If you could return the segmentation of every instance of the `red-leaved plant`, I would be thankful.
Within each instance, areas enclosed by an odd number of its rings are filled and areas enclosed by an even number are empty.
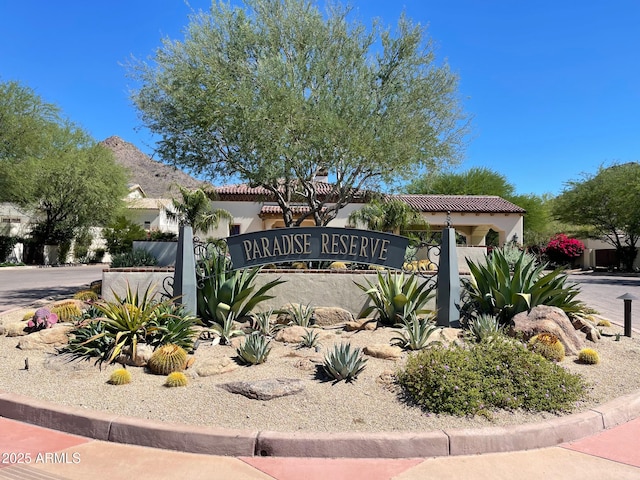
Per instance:
[[[550,262],[559,265],[571,264],[577,258],[581,256],[585,248],[584,244],[580,240],[568,237],[566,234],[560,233],[551,238],[544,250]]]

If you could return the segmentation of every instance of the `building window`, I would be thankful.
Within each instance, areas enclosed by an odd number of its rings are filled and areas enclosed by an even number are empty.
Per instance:
[[[151,222],[149,221],[145,221],[144,224],[144,229],[146,230],[150,230],[151,228]]]
[[[240,225],[238,224],[232,224],[230,225],[229,226],[229,236],[239,235],[240,233]]]

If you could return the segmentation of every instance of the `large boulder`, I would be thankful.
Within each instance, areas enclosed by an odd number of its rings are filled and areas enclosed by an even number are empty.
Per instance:
[[[522,312],[513,317],[510,327],[510,335],[515,336],[520,333],[526,342],[532,337],[541,333],[550,333],[556,336],[564,346],[566,355],[576,355],[584,346],[584,340],[575,329],[568,317],[561,308],[543,305],[539,305],[532,308],[530,312]]]
[[[17,347],[23,350],[35,350],[48,352],[52,353],[56,352],[57,348],[64,346],[68,343],[68,334],[73,328],[73,326],[64,324],[58,324],[51,328],[43,329],[20,338]]]
[[[322,327],[327,326],[331,326],[339,324],[343,324],[354,320],[353,315],[348,311],[342,308],[336,307],[316,307],[314,310],[315,324]]]

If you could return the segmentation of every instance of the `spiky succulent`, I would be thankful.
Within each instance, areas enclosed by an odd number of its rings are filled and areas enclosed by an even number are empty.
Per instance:
[[[468,329],[468,335],[466,335],[478,343],[500,334],[504,331],[498,320],[494,315],[485,314],[481,314],[470,320],[467,325]]]
[[[286,312],[291,319],[293,325],[300,326],[307,328],[313,324],[313,320],[314,308],[310,304],[306,305],[298,304],[296,305],[292,305],[284,311]]]
[[[147,362],[147,366],[152,373],[162,375],[167,375],[173,372],[185,370],[187,362],[187,352],[181,347],[174,344],[168,344],[158,347],[153,353]]]
[[[589,348],[585,348],[580,350],[578,354],[578,361],[585,364],[598,364],[600,360],[599,355],[596,350]]]
[[[367,361],[363,356],[361,349],[357,348],[352,348],[350,343],[335,345],[327,354],[324,359],[323,368],[328,375],[338,381],[342,380],[351,381],[355,379],[363,370]]]
[[[185,386],[189,383],[185,374],[181,372],[171,372],[167,377],[164,385],[171,388],[174,387],[181,387]]]
[[[60,321],[66,322],[70,321],[74,321],[82,318],[83,313],[82,311],[75,301],[68,301],[52,307],[51,312],[57,315]]]
[[[530,350],[541,355],[551,361],[559,362],[563,360],[565,356],[565,350],[563,345],[556,335],[548,333],[541,333],[536,335],[529,340],[528,346]]]
[[[299,345],[302,348],[313,348],[319,345],[319,335],[317,331],[313,329],[308,329],[304,335],[303,335]]]
[[[409,316],[400,324],[397,325],[402,329],[396,332],[399,334],[391,339],[394,343],[406,349],[413,350],[419,350],[424,348],[429,342],[430,336],[442,330],[434,324],[432,320],[418,318],[414,313]]]
[[[269,339],[260,333],[255,332],[246,336],[245,340],[240,347],[237,348],[237,353],[241,360],[245,363],[252,365],[260,364],[265,362],[271,350],[270,341]]]
[[[132,379],[131,374],[127,369],[123,368],[118,368],[112,372],[109,379],[107,383],[114,385],[122,385],[130,383]]]

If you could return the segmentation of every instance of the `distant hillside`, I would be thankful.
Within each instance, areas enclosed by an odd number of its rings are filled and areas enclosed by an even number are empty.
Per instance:
[[[142,152],[134,145],[123,140],[115,135],[101,142],[101,144],[113,151],[116,161],[130,171],[130,184],[139,184],[149,198],[172,198],[178,195],[176,184],[189,188],[196,188],[207,184],[196,179],[176,168],[154,160]]]

